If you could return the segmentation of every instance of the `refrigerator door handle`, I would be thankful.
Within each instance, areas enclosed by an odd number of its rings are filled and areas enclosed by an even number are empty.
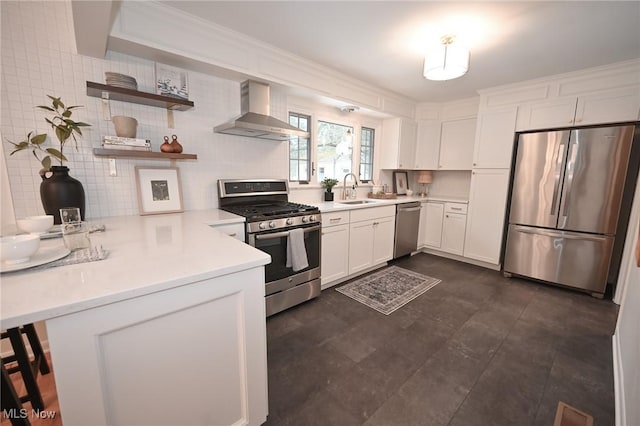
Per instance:
[[[557,209],[559,201],[559,193],[560,179],[562,172],[562,167],[564,160],[565,144],[563,143],[559,145],[559,146],[554,177],[554,187],[553,191],[551,208],[549,214],[553,215],[557,214]]]
[[[563,209],[561,217],[561,223],[557,226],[564,229],[569,211],[569,202],[570,202],[575,170],[577,165],[578,145],[578,141],[573,141],[570,145],[567,159],[566,170],[566,185],[563,197]]]
[[[607,237],[603,236],[598,236],[586,234],[580,234],[572,233],[564,231],[553,231],[527,228],[527,227],[516,226],[512,229],[516,232],[524,233],[525,234],[542,235],[550,237],[568,239],[578,240],[597,241],[601,241],[606,240]]]

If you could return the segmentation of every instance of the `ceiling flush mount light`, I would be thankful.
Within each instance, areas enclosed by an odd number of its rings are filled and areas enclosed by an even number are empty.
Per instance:
[[[438,81],[454,79],[463,75],[467,72],[469,63],[469,51],[465,48],[459,45],[455,44],[455,36],[448,35],[441,38],[441,44],[429,50],[426,55],[424,63],[424,77],[429,80],[434,80]]]

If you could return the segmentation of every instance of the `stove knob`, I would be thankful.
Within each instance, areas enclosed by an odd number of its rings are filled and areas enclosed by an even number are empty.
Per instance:
[[[286,223],[287,225],[291,225],[293,224],[293,220],[292,218],[288,218],[287,220],[286,218]]]
[[[306,216],[302,216],[302,221],[303,223],[307,223],[308,219]]]
[[[264,229],[266,228],[266,224],[264,222],[260,222],[262,223],[259,223],[258,227],[260,228],[258,229]]]
[[[315,215],[311,215],[309,218],[310,223],[311,222],[315,222],[316,220],[316,219]]]
[[[276,227],[276,223],[272,221],[270,223],[269,221],[269,226],[270,228],[274,228]]]

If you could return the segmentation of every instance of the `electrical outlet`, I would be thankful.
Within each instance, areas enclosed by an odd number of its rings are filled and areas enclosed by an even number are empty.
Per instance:
[[[109,160],[109,174],[111,177],[115,177],[117,176],[116,161],[115,159],[111,158]]]

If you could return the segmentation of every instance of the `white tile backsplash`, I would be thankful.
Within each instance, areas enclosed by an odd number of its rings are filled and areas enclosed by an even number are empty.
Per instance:
[[[78,144],[77,152],[69,143],[64,149],[71,175],[82,182],[86,191],[87,218],[138,214],[135,165],[170,167],[170,161],[133,159],[116,159],[118,176],[110,178],[107,158],[93,157],[92,148],[100,146],[102,135],[114,133],[112,122],[103,120],[102,100],[86,95],[86,81],[104,82],[104,71],[115,71],[137,78],[139,90],[154,92],[155,63],[143,59],[109,51],[104,59],[76,55],[70,2],[1,1],[0,5],[1,23],[1,99],[0,130],[16,217],[43,213],[39,193],[40,179],[38,172],[40,165],[29,152],[21,152],[9,157],[12,146],[4,140],[21,141],[32,130],[51,135],[47,145],[57,147],[57,140],[45,121],[43,113],[34,106],[48,103],[47,95],[60,96],[65,103],[85,106],[75,112],[73,118],[91,124]],[[237,82],[188,71],[190,99],[196,106],[191,110],[174,112],[175,129],[168,128],[166,109],[115,101],[110,102],[110,114],[134,116],[139,122],[138,137],[151,139],[154,152],[159,150],[163,136],[176,134],[186,153],[198,154],[198,160],[176,161],[180,171],[185,210],[194,210],[218,207],[216,181],[221,178],[287,178],[287,143],[258,140],[214,133],[212,128],[240,114],[240,90]],[[271,114],[286,121],[286,96],[271,87]]]

